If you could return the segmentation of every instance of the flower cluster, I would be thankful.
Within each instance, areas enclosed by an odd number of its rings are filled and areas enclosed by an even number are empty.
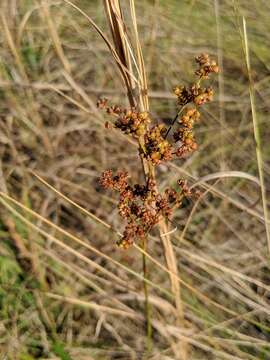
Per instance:
[[[187,104],[192,102],[196,105],[199,106],[212,101],[214,93],[212,88],[211,87],[203,88],[200,86],[199,80],[197,83],[190,86],[191,87],[182,86],[178,86],[174,88],[174,92],[178,99],[178,105],[183,106]]]
[[[177,97],[179,106],[181,107],[178,113],[182,112],[182,116],[178,122],[179,126],[173,134],[174,144],[168,140],[168,135],[172,127],[171,125],[168,130],[164,124],[151,125],[151,119],[148,112],[138,112],[135,108],[127,109],[123,109],[117,105],[109,106],[106,99],[99,100],[98,107],[106,110],[108,114],[114,115],[116,119],[114,126],[126,134],[129,134],[140,140],[140,155],[153,164],[157,165],[165,161],[170,161],[175,156],[179,158],[185,157],[190,153],[196,150],[198,146],[193,133],[193,127],[200,117],[198,107],[212,101],[214,93],[212,87],[202,87],[200,82],[209,78],[210,74],[218,72],[218,66],[215,61],[210,59],[209,55],[202,54],[195,59],[199,66],[195,73],[198,77],[197,81],[189,86],[179,86],[175,87],[174,92]],[[175,120],[179,119],[177,115]]]
[[[180,118],[179,122],[180,126],[174,133],[173,136],[176,143],[180,142],[180,146],[176,149],[176,153],[175,151],[177,157],[183,157],[187,155],[189,153],[196,150],[198,146],[193,133],[193,127],[194,123],[198,121],[200,117],[200,113],[194,108],[190,108],[192,109],[187,110],[184,115]]]
[[[127,223],[124,230],[122,238],[118,242],[118,246],[127,249],[134,243],[134,241],[146,238],[148,234],[159,221],[163,217],[167,219],[171,217],[175,208],[181,205],[181,202],[184,196],[189,197],[193,195],[192,191],[188,187],[186,181],[182,180],[178,180],[178,191],[170,188],[166,189],[164,194],[158,194],[155,183],[151,178],[147,181],[146,185],[136,184],[133,187],[128,184],[128,173],[123,171],[118,171],[115,176],[111,170],[106,170],[100,178],[100,185],[105,188],[117,191],[119,194],[118,213]]]
[[[144,140],[145,142],[145,149],[144,156],[154,164],[156,165],[163,161],[167,161],[171,160],[173,156],[172,149],[172,145],[165,138],[167,131],[167,129],[164,124],[160,124],[151,128],[150,130],[146,132]]]
[[[201,83],[210,77],[210,73],[218,73],[218,65],[206,54],[202,54],[195,59],[200,68],[195,71],[198,80],[189,86],[177,86],[174,90],[180,107],[174,120],[168,128],[163,124],[153,124],[148,112],[140,112],[137,108],[124,109],[117,105],[109,106],[106,99],[99,100],[97,106],[116,118],[114,126],[125,134],[133,136],[137,140],[140,156],[144,158],[148,164],[157,165],[164,161],[169,161],[175,156],[181,159],[198,148],[193,131],[200,117],[199,107],[213,100],[213,89],[209,87],[202,87]],[[174,208],[181,206],[182,197],[198,196],[188,186],[186,180],[179,179],[177,190],[170,188],[163,193],[158,193],[156,184],[153,178],[149,177],[144,185],[138,184],[131,186],[128,181],[129,176],[125,171],[119,171],[114,176],[111,170],[106,170],[100,178],[100,185],[107,189],[119,192],[118,213],[126,221],[126,225],[118,245],[125,249],[131,246],[136,240],[145,239],[156,224],[160,222],[161,218],[168,219],[172,216]],[[177,122],[177,127],[174,131],[173,136],[169,136],[170,131]]]
[[[202,54],[195,59],[199,66],[199,69],[196,70],[195,73],[199,78],[197,82],[188,87],[184,86],[179,86],[175,87],[174,92],[178,99],[178,105],[183,106],[192,102],[196,105],[199,106],[211,101],[212,101],[213,97],[213,89],[210,87],[202,88],[200,84],[201,80],[208,79],[211,73],[218,73],[219,69],[216,61],[210,59],[209,54]]]
[[[145,134],[147,126],[150,122],[150,118],[148,112],[139,112],[134,108],[128,109],[124,109],[119,106],[115,105],[109,107],[107,99],[100,99],[97,104],[98,107],[106,110],[108,114],[116,116],[116,120],[114,126],[126,134],[130,134],[136,137],[139,137]]]
[[[209,77],[210,73],[217,73],[219,72],[219,68],[216,62],[216,61],[210,59],[209,55],[207,54],[202,54],[195,58],[195,59],[198,64],[199,64],[199,69],[194,73],[197,75],[201,78],[206,79]]]
[[[199,77],[197,82],[188,87],[184,86],[178,86],[173,90],[178,99],[178,104],[183,107],[191,103],[193,103],[192,107],[188,109],[184,108],[185,112],[178,122],[181,126],[174,132],[173,136],[176,143],[181,145],[175,149],[174,154],[178,157],[183,158],[189,153],[195,151],[198,147],[197,143],[194,136],[193,129],[194,124],[200,119],[200,113],[197,108],[200,106],[212,101],[214,93],[212,87],[207,87],[205,88],[201,86],[201,81],[209,78],[210,73],[216,73],[219,71],[217,63],[213,60],[210,59],[209,55],[205,54],[202,54],[195,59],[199,66],[199,69],[194,72]]]

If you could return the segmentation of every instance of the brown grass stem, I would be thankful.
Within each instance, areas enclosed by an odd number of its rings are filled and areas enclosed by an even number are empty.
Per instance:
[[[145,305],[146,326],[146,330],[147,338],[146,344],[147,354],[150,354],[152,350],[153,345],[152,344],[152,325],[151,321],[152,317],[152,312],[151,305],[149,301],[149,297],[148,284],[146,280],[148,279],[148,271],[146,257],[145,253],[147,250],[147,239],[143,239],[142,243],[142,247],[144,251],[142,254],[142,262],[144,278],[143,283],[144,287]]]

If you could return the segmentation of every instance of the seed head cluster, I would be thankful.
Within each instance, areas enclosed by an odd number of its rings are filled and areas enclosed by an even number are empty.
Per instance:
[[[185,156],[189,153],[196,150],[198,146],[194,136],[193,129],[194,124],[199,120],[200,114],[196,108],[192,108],[187,110],[183,116],[178,121],[180,125],[178,129],[174,132],[173,136],[176,143],[180,143],[180,146],[176,148],[176,156],[181,158]]]
[[[181,205],[183,197],[189,197],[195,194],[188,188],[186,181],[182,180],[178,181],[178,190],[167,188],[163,194],[159,194],[156,189],[156,185],[154,181],[150,179],[147,181],[146,185],[136,184],[133,186],[129,185],[128,180],[128,173],[124,171],[118,171],[114,176],[112,170],[105,170],[102,174],[99,180],[101,186],[107,189],[113,190],[119,193],[118,213],[127,222],[122,237],[118,242],[118,246],[127,249],[137,240],[144,239],[157,223],[158,224],[162,217],[166,219],[170,219],[173,213],[173,210]]]
[[[195,58],[195,59],[198,64],[199,64],[199,69],[194,73],[197,75],[201,78],[206,79],[208,79],[210,74],[213,73],[217,73],[219,72],[219,68],[215,60],[211,60],[208,54],[202,54]]]
[[[214,93],[213,89],[210,87],[202,87],[201,82],[206,79],[208,79],[211,73],[216,73],[219,71],[218,66],[215,61],[210,59],[209,55],[205,54],[202,54],[195,59],[199,66],[195,73],[198,77],[197,81],[188,87],[184,86],[179,86],[175,87],[174,92],[177,97],[179,105],[184,109],[184,113],[178,121],[180,127],[174,132],[173,137],[176,144],[181,144],[176,149],[174,153],[179,159],[187,156],[190,153],[198,149],[198,145],[196,141],[193,130],[194,125],[200,118],[200,113],[198,109],[200,106],[212,101]]]
[[[164,124],[159,124],[151,128],[145,135],[144,142],[145,140],[145,152],[143,152],[143,156],[150,160],[154,165],[158,165],[161,161],[170,161],[173,157],[173,147],[171,143],[165,138],[167,130]]]
[[[147,125],[151,122],[148,112],[139,112],[134,108],[128,109],[124,109],[119,106],[115,105],[111,106],[108,106],[108,99],[100,99],[97,104],[98,108],[105,109],[107,113],[116,117],[114,125],[117,129],[121,130],[124,133],[128,135],[132,135],[137,138],[144,135],[146,132]]]
[[[107,113],[116,117],[114,126],[126,134],[141,139],[140,155],[150,162],[154,165],[158,165],[162,162],[171,161],[174,157],[183,158],[198,148],[193,129],[195,123],[199,120],[200,116],[199,107],[213,100],[214,93],[212,87],[202,87],[201,82],[209,78],[211,73],[216,73],[219,71],[217,63],[206,54],[202,54],[194,59],[199,66],[195,72],[197,79],[194,83],[189,86],[175,86],[174,93],[177,97],[177,102],[180,107],[180,111],[183,115],[177,120],[178,127],[173,134],[173,138],[174,142],[168,140],[168,135],[169,131],[163,123],[151,126],[152,122],[149,112],[138,112],[135,108],[125,109],[117,105],[109,106],[107,99],[102,99],[98,101],[98,107],[106,110]]]
[[[115,117],[114,126],[125,134],[133,136],[138,141],[140,157],[153,166],[157,166],[162,162],[170,161],[174,158],[183,158],[198,148],[194,133],[194,126],[200,119],[199,107],[212,101],[214,93],[212,87],[203,87],[202,82],[209,79],[210,75],[219,71],[217,63],[206,54],[202,54],[194,59],[199,67],[195,72],[196,80],[193,84],[186,86],[178,85],[174,89],[179,107],[177,115],[171,125],[167,127],[162,123],[154,124],[148,112],[142,112],[135,108],[125,109],[117,105],[110,106],[107,99],[100,99],[97,104],[99,108],[103,109],[110,115]],[[188,186],[185,180],[178,180],[178,190],[168,189],[162,194],[158,193],[156,184],[152,177],[148,178],[145,185],[137,184],[131,186],[128,182],[128,174],[120,170],[115,176],[110,169],[101,174],[100,185],[107,189],[119,192],[119,199],[118,210],[120,215],[127,223],[118,245],[126,249],[137,239],[145,239],[154,226],[163,218],[168,219],[172,216],[173,210],[181,204],[182,198],[194,195]],[[173,135],[169,136],[170,129],[175,128]],[[110,127],[107,122],[106,127]]]

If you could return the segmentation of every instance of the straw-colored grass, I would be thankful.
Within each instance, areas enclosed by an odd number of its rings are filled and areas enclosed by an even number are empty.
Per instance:
[[[0,215],[0,358],[15,360],[52,359],[92,360],[119,359],[254,360],[270,358],[269,254],[267,239],[270,221],[268,216],[269,196],[269,62],[268,3],[243,1],[112,1],[63,0],[59,1],[3,0],[1,4],[0,35]],[[172,86],[191,81],[193,56],[207,51],[222,62],[222,72],[213,87],[219,90],[214,102],[204,110],[203,119],[196,129],[200,149],[185,160],[159,166],[157,174],[161,190],[174,185],[179,177],[187,178],[191,186],[201,190],[201,197],[195,202],[187,202],[176,213],[169,228],[164,224],[151,235],[145,248],[137,244],[127,251],[119,249],[115,244],[124,228],[117,214],[117,200],[99,188],[98,178],[104,169],[125,169],[140,183],[149,170],[138,158],[136,142],[114,130],[105,130],[104,123],[110,119],[96,108],[96,100],[102,95],[126,107],[136,102],[141,109],[150,110],[153,116],[166,122],[174,117],[176,109]],[[146,296],[149,313],[144,312]],[[147,269],[143,272],[142,257]]]

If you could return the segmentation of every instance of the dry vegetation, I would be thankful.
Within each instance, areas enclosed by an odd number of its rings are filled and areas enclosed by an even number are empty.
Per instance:
[[[180,359],[184,360],[221,359],[249,360],[270,359],[270,281],[267,208],[270,166],[269,160],[270,56],[269,47],[270,35],[268,17],[270,6],[267,0],[254,1],[144,0],[136,1],[137,20],[148,81],[151,115],[168,123],[176,114],[176,104],[172,89],[176,84],[192,82],[193,58],[202,52],[207,52],[218,59],[221,72],[211,84],[217,89],[214,103],[203,108],[202,121],[195,131],[200,148],[186,159],[160,165],[157,172],[160,190],[174,186],[180,177],[188,178],[189,184],[203,191],[198,201],[188,201],[176,212],[170,227],[173,231],[168,239],[177,262],[178,275],[170,273],[158,232],[150,237],[146,256],[148,267],[148,287],[153,341],[151,351],[146,351],[146,323],[144,307],[145,298],[140,246],[121,251],[116,245],[118,237],[111,227],[121,232],[124,227],[117,210],[117,197],[100,189],[98,178],[106,168],[127,170],[137,183],[144,177],[133,141],[114,130],[105,130],[104,125],[109,118],[97,109],[96,102],[100,96],[106,96],[114,103],[128,106],[124,87],[114,60],[107,46],[91,25],[90,18],[110,37],[102,0],[73,0],[80,12],[64,0],[1,0],[0,43],[0,238],[0,358],[15,360],[52,359],[70,360],[149,359],[153,360]],[[176,291],[171,285],[172,277],[180,287],[178,297],[184,309],[184,320],[179,324],[175,303]],[[128,1],[122,1],[127,24],[131,24]],[[246,68],[247,46],[250,57],[250,72]],[[248,44],[243,27],[243,15],[247,26]],[[262,176],[265,180],[265,191],[262,187]]]

